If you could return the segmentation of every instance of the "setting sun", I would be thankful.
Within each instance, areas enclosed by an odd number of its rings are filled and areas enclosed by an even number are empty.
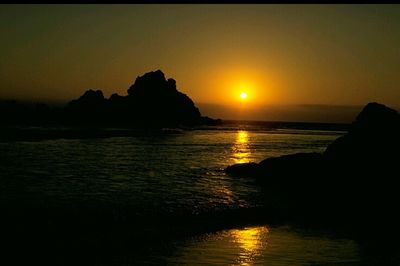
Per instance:
[[[240,98],[243,100],[247,99],[247,95],[248,96],[246,92],[241,92],[240,94]]]

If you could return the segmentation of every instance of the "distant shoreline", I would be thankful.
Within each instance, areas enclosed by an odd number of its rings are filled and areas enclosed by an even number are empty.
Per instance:
[[[346,132],[351,124],[321,123],[269,121],[251,121],[229,120],[222,120],[221,125],[211,126],[177,127],[171,127],[148,129],[129,127],[92,127],[72,126],[68,127],[64,126],[47,126],[23,125],[4,126],[0,127],[0,142],[15,141],[35,141],[55,139],[80,139],[99,138],[122,137],[149,135],[157,135],[180,134],[191,131],[213,130],[234,131],[242,130],[255,131],[267,131],[271,133],[286,133],[286,130],[315,131],[329,131]]]
[[[266,127],[275,129],[279,128],[280,129],[295,129],[316,130],[320,130],[347,131],[351,123],[340,123],[318,122],[307,122],[285,121],[274,121],[240,120],[222,120],[222,125],[238,125],[240,124],[257,126],[262,127]]]

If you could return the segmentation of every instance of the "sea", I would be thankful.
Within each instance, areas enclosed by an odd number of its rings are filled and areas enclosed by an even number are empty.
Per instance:
[[[107,223],[108,227],[100,229],[101,233],[124,235],[123,239],[116,237],[113,251],[109,251],[106,259],[100,254],[87,256],[85,265],[104,265],[361,265],[363,258],[356,240],[316,230],[277,223],[270,224],[251,215],[259,210],[267,212],[262,190],[253,179],[228,176],[224,171],[227,166],[238,163],[259,162],[267,158],[302,152],[323,152],[328,145],[347,131],[340,129],[330,128],[258,125],[241,123],[190,129],[168,129],[155,133],[142,133],[94,138],[58,138],[54,139],[0,141],[0,201],[2,208],[28,210],[34,208],[58,211],[58,217],[64,213],[70,214],[72,209],[84,209],[87,216],[107,210],[113,215],[113,222]],[[99,214],[84,228],[96,228],[106,219]],[[75,217],[69,217],[65,227],[74,222]],[[52,222],[53,211],[45,213]]]

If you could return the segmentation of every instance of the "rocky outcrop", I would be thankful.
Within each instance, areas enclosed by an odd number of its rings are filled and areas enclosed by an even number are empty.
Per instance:
[[[326,216],[328,220],[343,225],[353,225],[363,223],[371,225],[371,221],[381,224],[396,221],[394,210],[398,208],[398,168],[400,144],[400,115],[394,110],[378,103],[368,103],[360,113],[352,124],[348,132],[328,146],[324,153],[320,154],[312,153],[295,154],[266,159],[258,164],[252,163],[230,166],[225,170],[230,175],[255,178],[266,191],[267,202],[273,202],[274,207],[298,217],[305,218]]]
[[[390,220],[395,221],[393,209],[398,208],[398,203],[400,199],[398,195],[398,183],[400,139],[400,115],[394,110],[378,103],[368,103],[363,109],[352,124],[348,133],[339,138],[329,145],[323,154],[326,164],[324,171],[332,184],[332,188],[341,196],[343,208],[347,208],[351,214],[358,213],[358,217],[374,216],[367,218],[373,220],[377,219],[381,222]]]
[[[19,126],[27,126],[74,127],[95,129],[104,128],[122,128],[142,131],[153,130],[158,131],[164,128],[190,128],[194,126],[212,126],[222,124],[221,120],[203,116],[190,97],[178,90],[175,80],[171,78],[167,79],[161,69],[137,77],[135,81],[128,89],[128,95],[122,96],[114,93],[107,100],[100,89],[90,89],[77,99],[72,100],[64,107],[50,107],[43,104],[22,104],[15,101],[0,101],[0,127]],[[0,138],[14,139],[13,133],[7,134]]]
[[[137,77],[134,84],[128,89],[127,103],[129,106],[129,114],[137,124],[137,122],[143,124],[167,126],[190,125],[195,125],[200,123],[201,114],[199,110],[188,96],[178,91],[176,87],[176,81],[173,79],[166,80],[163,72],[159,70],[156,71],[144,74],[143,76]]]
[[[86,91],[83,95],[76,100],[72,100],[68,105],[72,108],[83,108],[96,107],[101,105],[105,103],[106,99],[105,99],[102,91],[100,90],[95,90],[89,89],[91,90]]]
[[[199,110],[190,97],[178,90],[175,80],[171,78],[167,79],[161,69],[137,77],[134,83],[127,89],[128,95],[122,96],[115,93],[111,95],[109,99],[105,98],[102,91],[98,89],[87,90],[82,96],[69,102],[66,107],[50,107],[39,104],[35,105],[21,104],[11,101],[0,102],[1,119],[0,126],[18,125],[23,126],[31,125],[38,126],[74,126],[96,128],[118,127],[144,130],[153,129],[189,127],[203,125],[216,125],[221,124],[221,120],[202,116]]]
[[[226,173],[232,176],[250,176],[257,177],[262,175],[261,171],[260,166],[258,163],[252,162],[248,162],[250,163],[240,163],[229,166],[225,169]]]
[[[231,175],[268,176],[282,175],[287,172],[290,173],[294,171],[298,173],[304,170],[310,170],[316,167],[322,163],[327,167],[336,168],[330,170],[337,171],[339,169],[349,171],[355,171],[368,173],[372,170],[379,171],[385,171],[394,166],[394,161],[398,158],[393,155],[399,152],[400,146],[400,115],[394,110],[378,103],[369,103],[364,107],[350,127],[349,132],[340,137],[330,144],[322,154],[310,153],[311,154],[304,153],[288,155],[272,158],[268,158],[257,164],[253,163],[229,166],[225,171]]]
[[[164,74],[160,69],[156,71],[147,73],[142,76],[137,77],[133,85],[129,87],[127,96],[121,96],[115,93],[109,99],[105,99],[101,90],[88,90],[78,99],[70,102],[66,110],[69,122],[73,124],[97,125],[104,126],[122,126],[144,128],[154,128],[205,125],[214,125],[221,121],[216,120],[206,117],[202,117],[199,110],[191,99],[185,94],[177,90],[176,81],[171,78],[167,80]]]
[[[344,164],[347,168],[357,164],[363,168],[368,168],[372,167],[378,162],[381,164],[387,164],[387,162],[392,162],[393,154],[397,153],[400,146],[400,115],[394,110],[378,103],[368,103],[364,108],[352,124],[348,133],[340,137],[327,147],[324,156],[329,160],[339,164]],[[371,165],[368,163],[374,163]]]

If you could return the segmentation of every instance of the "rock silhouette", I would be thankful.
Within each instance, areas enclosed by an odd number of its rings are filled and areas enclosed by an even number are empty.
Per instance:
[[[360,162],[364,164],[363,168],[373,165],[365,164],[372,161],[374,162],[385,163],[389,161],[393,158],[393,154],[398,151],[400,140],[400,116],[396,111],[378,103],[368,103],[352,124],[347,134],[339,138],[329,145],[324,153],[327,159],[345,164]]]
[[[75,124],[84,125],[88,123],[91,124],[100,124],[104,121],[104,117],[106,113],[106,105],[107,101],[104,96],[102,90],[88,90],[79,98],[68,103],[66,110],[69,117],[69,124]]]
[[[394,225],[398,220],[394,211],[398,206],[399,199],[397,182],[398,168],[398,152],[400,148],[400,116],[396,111],[378,103],[369,103],[363,109],[351,125],[347,133],[330,144],[322,154],[314,153],[301,153],[266,159],[259,163],[251,163],[239,165],[233,165],[226,168],[227,173],[234,176],[251,177],[255,178],[266,191],[267,201],[283,215],[291,215],[293,219],[310,221],[311,217],[315,220],[321,219],[327,222],[353,229],[366,229],[374,223],[381,226]]]
[[[147,73],[137,78],[135,82],[128,90],[128,95],[126,101],[130,118],[142,124],[159,125],[165,126],[190,125],[200,124],[201,120],[201,116],[200,112],[191,99],[186,95],[177,90],[175,80],[171,79],[166,80],[163,72],[159,70]]]
[[[217,120],[202,116],[199,110],[191,99],[185,94],[177,90],[176,81],[171,78],[167,80],[164,74],[160,69],[137,77],[133,85],[131,85],[127,91],[129,95],[121,96],[115,93],[108,99],[105,98],[102,91],[98,89],[92,89],[88,90],[80,97],[69,102],[67,106],[63,108],[51,108],[42,104],[35,106],[31,106],[19,104],[14,101],[7,101],[0,104],[0,110],[2,114],[7,114],[3,120],[3,125],[30,125],[41,126],[45,125],[58,126],[105,127],[123,127],[145,129],[154,129],[166,127],[189,127],[199,125],[213,125],[221,123],[221,120]]]

